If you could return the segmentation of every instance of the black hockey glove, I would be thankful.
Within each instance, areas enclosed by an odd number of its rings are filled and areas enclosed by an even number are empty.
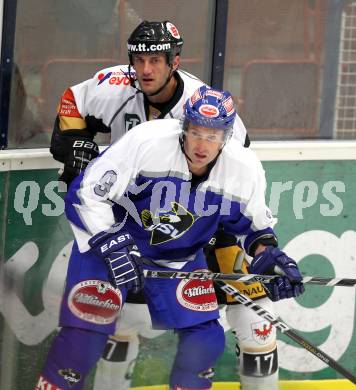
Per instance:
[[[67,136],[69,145],[68,152],[64,159],[64,169],[59,179],[63,181],[68,185],[70,184],[73,179],[77,176],[86,168],[90,161],[98,156],[99,152],[98,145],[94,141],[86,139],[86,138]]]
[[[51,140],[50,152],[51,152],[55,160],[64,163],[64,171],[59,179],[65,182],[68,186],[73,179],[81,173],[86,167],[90,161],[98,156],[99,152],[98,146],[93,140],[93,135],[85,130],[80,130],[67,132],[62,132],[59,127],[59,118],[57,117],[55,122]]]
[[[89,244],[94,252],[105,261],[108,267],[111,284],[116,288],[124,287],[136,293],[140,291],[144,285],[144,279],[141,256],[131,236],[126,232],[121,231],[115,234],[111,233],[103,232],[96,235],[89,240]]]

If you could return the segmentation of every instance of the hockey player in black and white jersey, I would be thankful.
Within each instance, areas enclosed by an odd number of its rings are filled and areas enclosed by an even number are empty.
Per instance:
[[[134,30],[128,40],[129,65],[120,65],[99,71],[93,78],[67,89],[61,99],[51,142],[51,151],[55,159],[64,163],[64,169],[61,179],[68,184],[85,168],[89,161],[98,155],[98,148],[94,140],[96,133],[111,133],[111,142],[114,142],[133,127],[147,120],[169,118],[180,118],[185,100],[203,83],[193,75],[178,69],[183,41],[176,27],[171,22],[148,22],[144,21]],[[240,376],[245,390],[274,390],[278,388],[278,368],[275,330],[243,306],[236,303],[219,293],[220,302],[228,304],[227,315],[230,327],[234,330],[237,338],[237,347],[240,357]],[[128,366],[136,357],[138,340],[132,326],[131,331],[122,335],[120,330],[110,340],[105,356],[105,360],[101,361],[96,377],[97,386],[111,387],[112,381],[107,373],[115,374],[115,368],[124,354],[124,363]],[[244,259],[243,252],[236,244],[235,237],[219,230],[206,250],[210,269],[214,271],[231,272],[237,268],[246,271],[247,263]],[[271,305],[261,284],[246,285],[237,282],[235,286],[254,299],[261,299],[260,304]],[[249,146],[249,140],[244,126],[240,118],[236,116],[232,135],[245,146]],[[265,356],[272,356],[274,365],[263,364]],[[127,302],[141,302],[140,298],[130,296]],[[123,390],[129,386],[129,380],[121,384]],[[139,318],[137,322],[141,328],[143,319]],[[263,363],[257,365],[257,360]]]
[[[203,82],[194,76],[184,71],[178,69],[183,41],[176,27],[170,22],[145,22],[140,24],[132,33],[128,40],[129,65],[119,65],[99,71],[93,78],[67,89],[62,95],[54,128],[51,143],[51,151],[55,159],[64,163],[64,170],[61,179],[68,183],[84,168],[90,159],[97,156],[98,149],[93,137],[98,133],[111,133],[111,143],[118,139],[133,127],[143,122],[154,119],[173,118],[180,118],[182,114],[183,104]],[[249,141],[245,127],[238,116],[234,126],[234,136],[248,147]]]

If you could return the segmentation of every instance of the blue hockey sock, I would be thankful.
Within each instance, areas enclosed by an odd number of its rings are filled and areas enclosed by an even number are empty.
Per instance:
[[[96,363],[100,358],[105,347],[108,335],[83,329],[64,327],[60,331],[54,340],[48,354],[47,360],[40,379],[58,387],[64,390],[81,390],[84,384],[85,378],[89,371]]]
[[[212,368],[218,358],[224,351],[225,341],[224,333],[223,329],[216,319],[187,328],[175,330],[179,336],[179,341],[177,354],[175,360],[171,374],[170,383],[172,389],[181,387],[194,390],[197,389],[207,389],[211,387],[211,378],[213,374]]]

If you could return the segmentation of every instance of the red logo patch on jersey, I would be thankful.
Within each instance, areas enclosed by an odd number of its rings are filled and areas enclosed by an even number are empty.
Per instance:
[[[166,25],[167,29],[171,34],[174,38],[178,39],[180,38],[180,34],[179,34],[178,30],[175,25],[169,22],[167,22]]]
[[[74,286],[71,291],[68,297],[68,304],[69,308],[74,315],[86,321],[97,324],[110,324],[115,320],[121,310],[122,302],[122,296],[120,290],[116,290],[107,282],[96,280],[86,280]]]
[[[214,118],[218,116],[219,115],[219,111],[215,106],[208,104],[204,104],[199,107],[199,113],[206,117],[210,118]]]
[[[78,110],[72,90],[68,88],[62,95],[59,107],[59,115],[68,117],[72,117],[81,118],[81,116]]]
[[[196,311],[213,311],[218,309],[217,301],[212,281],[192,280],[182,280],[177,287],[177,299],[180,304],[184,307],[191,310]]]
[[[273,325],[266,321],[263,321],[251,324],[252,331],[253,337],[256,342],[260,344],[266,344],[271,341],[270,340],[274,333],[273,330]]]
[[[35,390],[62,390],[62,389],[54,385],[47,381],[44,377],[40,376],[39,380],[35,388]]]

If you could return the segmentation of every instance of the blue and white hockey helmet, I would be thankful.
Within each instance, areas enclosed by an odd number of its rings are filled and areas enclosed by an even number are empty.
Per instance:
[[[191,97],[185,102],[183,121],[183,131],[188,129],[189,124],[199,125],[204,127],[224,130],[227,136],[231,134],[233,125],[237,114],[231,94],[227,91],[222,91],[211,88],[205,85],[203,85],[197,89]]]

